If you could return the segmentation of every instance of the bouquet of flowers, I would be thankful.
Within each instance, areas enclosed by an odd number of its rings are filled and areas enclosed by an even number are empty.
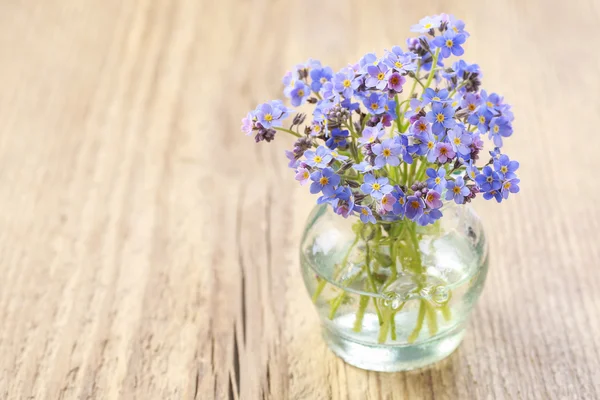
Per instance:
[[[296,137],[292,150],[285,153],[300,185],[308,185],[310,192],[319,196],[316,202],[329,204],[340,217],[358,216],[362,225],[357,231],[370,229],[370,240],[378,240],[382,243],[402,243],[405,253],[407,243],[418,249],[419,238],[415,226],[433,225],[443,216],[444,204],[450,201],[460,205],[471,202],[479,193],[487,200],[494,199],[500,203],[519,191],[519,180],[516,174],[519,164],[501,151],[505,139],[512,135],[513,112],[502,96],[481,89],[482,74],[479,66],[460,59],[449,61],[464,54],[463,47],[469,36],[463,22],[450,15],[444,14],[425,18],[411,28],[420,36],[407,39],[404,49],[396,45],[379,57],[373,53],[366,54],[356,63],[335,72],[314,59],[298,65],[283,77],[284,93],[294,108],[308,104],[312,109],[309,120],[306,113],[297,113],[287,128],[282,124],[294,111],[277,99],[260,105],[242,120],[242,131],[253,136],[257,142],[273,140],[279,131]],[[397,275],[394,259],[389,273],[380,283],[375,279],[365,279],[365,285],[375,292],[381,292]],[[489,158],[482,155],[486,138],[493,143]],[[417,260],[409,269],[419,274],[423,268]],[[392,258],[400,257],[396,248],[389,251]],[[363,274],[373,275],[371,264]],[[378,309],[381,325],[385,324],[385,319]],[[429,308],[425,307],[421,322]],[[335,315],[335,300],[331,316]]]

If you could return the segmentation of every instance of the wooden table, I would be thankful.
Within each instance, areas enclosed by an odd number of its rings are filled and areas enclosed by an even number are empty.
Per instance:
[[[538,0],[417,2],[381,1],[101,0],[8,0],[0,5],[0,340],[0,399],[118,399],[596,399],[600,397],[600,221],[598,156],[600,149],[600,58],[598,50],[600,5],[589,0],[565,1]],[[492,259],[487,287],[473,317],[464,344],[450,358],[426,370],[393,374],[367,372],[350,367],[332,355],[320,339],[318,320],[300,278],[297,253],[300,232],[315,199],[293,180],[282,151],[291,145],[283,135],[270,144],[256,145],[239,131],[240,118],[259,102],[280,96],[280,76],[292,65],[313,56],[337,68],[367,52],[404,44],[410,26],[424,15],[449,11],[465,19],[469,33],[466,59],[481,64],[486,88],[503,93],[516,112],[515,132],[506,150],[521,161],[522,193],[501,206],[480,200],[475,204],[489,232]]]

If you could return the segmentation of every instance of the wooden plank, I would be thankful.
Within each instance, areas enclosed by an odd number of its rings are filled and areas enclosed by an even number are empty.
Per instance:
[[[597,235],[600,225],[599,187],[594,184],[600,137],[596,95],[600,90],[600,57],[594,48],[600,11],[595,1],[482,1],[414,2],[409,8],[393,1],[345,2],[210,1],[16,1],[0,4],[0,266],[0,399],[493,399],[592,399],[600,397],[600,283]],[[283,155],[291,140],[282,136],[270,144],[255,144],[239,132],[239,119],[259,102],[281,96],[279,78],[292,65],[313,56],[337,69],[367,52],[404,44],[410,25],[426,14],[449,11],[465,19],[470,34],[465,57],[482,65],[485,87],[504,94],[516,113],[515,134],[508,143],[510,154],[521,161],[522,194],[500,207],[482,200],[475,204],[488,230],[492,258],[488,284],[460,349],[446,360],[426,370],[393,374],[367,372],[348,366],[331,354],[320,339],[319,322],[303,287],[297,258],[299,238],[315,198],[294,183]]]

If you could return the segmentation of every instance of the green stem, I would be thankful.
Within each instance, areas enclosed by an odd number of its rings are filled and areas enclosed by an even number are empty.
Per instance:
[[[316,278],[320,281],[319,282],[315,291],[312,297],[313,304],[314,303],[316,303],[321,293],[326,285],[327,281],[323,278]]]
[[[366,269],[367,277],[373,293],[378,293],[378,291],[371,271],[370,264],[370,253],[369,246],[368,242],[365,242],[365,257]],[[374,296],[373,301],[379,321],[380,325],[382,324],[382,316],[378,306],[376,298]]]
[[[390,328],[390,323],[391,319],[390,316],[393,312],[387,312],[384,318],[383,324],[381,325],[378,337],[378,343],[382,344],[386,341],[388,332]]]
[[[408,100],[402,112],[402,118],[405,115],[410,105],[410,99],[411,99],[416,88],[417,83],[417,79],[414,79],[413,86],[412,84],[411,90],[408,96]],[[415,78],[417,78],[421,67],[420,62],[415,73]],[[406,130],[402,130],[401,125],[399,122],[398,127],[400,131],[403,132]],[[398,121],[402,121],[400,119],[400,115],[398,113]],[[408,123],[407,126],[408,128]]]
[[[334,320],[333,319],[337,311],[340,306],[346,295],[346,291],[342,291],[342,292],[339,296],[335,298],[332,304],[332,306],[330,310],[329,317],[330,320]]]
[[[421,165],[420,165],[418,170],[417,171],[415,178],[418,181],[422,181],[420,180],[424,178],[422,176],[428,164],[424,159],[422,160],[421,161]]]
[[[408,176],[407,186],[410,186],[414,181],[417,162],[417,161],[416,159],[412,162]]]
[[[431,70],[425,86],[424,91],[429,87],[432,81],[435,74],[435,68],[436,68],[439,55],[440,51],[440,48],[437,48],[432,60]]]
[[[452,315],[451,310],[448,302],[441,307],[441,311],[443,316],[446,321],[450,321],[452,319]]]
[[[419,309],[416,325],[413,331],[408,338],[408,342],[413,344],[418,337],[423,326],[426,310],[425,301],[421,300],[420,304]]]
[[[274,127],[274,129],[280,131],[288,133],[293,135],[299,138],[303,137],[299,134],[298,133],[293,131],[289,129],[278,127]]]
[[[438,331],[437,317],[435,308],[430,304],[425,301],[425,302],[427,309],[426,313],[428,326],[429,330],[430,336],[434,336]]]
[[[356,332],[360,332],[362,329],[362,323],[364,316],[366,308],[368,305],[369,300],[369,296],[363,295],[361,295],[360,298],[359,303],[359,307],[357,311],[356,317],[353,329]]]

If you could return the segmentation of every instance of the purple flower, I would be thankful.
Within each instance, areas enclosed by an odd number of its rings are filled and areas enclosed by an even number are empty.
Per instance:
[[[487,108],[483,107],[479,107],[476,112],[470,115],[467,120],[469,124],[477,126],[478,130],[483,133],[487,132],[489,128],[488,124],[492,116],[492,114]]]
[[[431,132],[431,125],[427,120],[426,118],[422,117],[421,117],[412,124],[410,128],[410,132],[417,136],[421,135],[425,135]]]
[[[303,185],[307,183],[310,178],[310,173],[308,169],[301,167],[296,170],[296,172],[295,179],[298,180],[301,185]]]
[[[403,85],[406,81],[406,79],[401,75],[397,72],[392,72],[394,73],[390,74],[388,79],[387,84],[389,90],[394,92],[395,93],[401,93],[403,90]]]
[[[386,213],[392,211],[395,203],[397,202],[396,198],[390,193],[387,193],[389,194],[384,195],[381,200],[381,208],[385,214]]]
[[[423,94],[423,105],[426,105],[432,102],[447,102],[449,101],[448,97],[449,93],[447,89],[435,90],[431,88],[427,88]]]
[[[425,204],[430,208],[432,209],[436,209],[442,207],[443,204],[441,200],[441,194],[437,191],[433,190],[429,190],[425,196],[424,197]]]
[[[347,145],[347,139],[349,135],[349,130],[342,130],[338,128],[331,129],[331,136],[327,139],[326,144],[331,150],[335,149],[339,146],[343,147]]]
[[[433,189],[441,193],[446,186],[446,181],[445,177],[446,175],[446,171],[444,167],[440,167],[436,172],[433,168],[428,168],[426,171],[426,175],[430,178],[426,182],[428,187]]]
[[[388,184],[388,178],[383,177],[379,178],[375,178],[374,174],[368,174],[364,176],[364,182],[361,186],[361,190],[366,194],[370,195],[374,198],[378,200],[382,198],[386,194],[392,192],[393,188],[392,186]]]
[[[418,24],[416,24],[411,27],[411,31],[421,33],[427,33],[432,30],[440,27],[441,23],[441,18],[438,16],[428,16],[421,19]]]
[[[363,145],[373,143],[380,139],[386,132],[380,124],[375,125],[377,126],[369,127],[365,127],[362,133],[362,137],[357,140]]]
[[[439,163],[443,164],[447,162],[455,157],[455,153],[452,147],[449,143],[444,142],[440,142],[436,144],[434,154],[436,158]]]
[[[310,89],[303,81],[299,80],[295,82],[293,89],[290,92],[291,105],[295,106],[299,106],[303,104],[310,95]]]
[[[456,56],[460,56],[464,54],[464,49],[460,46],[465,42],[466,38],[465,35],[460,33],[458,34],[451,30],[446,30],[442,36],[435,37],[431,42],[434,47],[439,47],[441,50],[441,56],[444,58],[448,58],[451,54]]]
[[[460,107],[468,111],[470,114],[474,112],[481,103],[482,105],[482,100],[478,94],[474,93],[467,93],[462,99],[460,103]]]
[[[313,182],[310,187],[310,193],[315,194],[321,192],[323,192],[324,195],[329,196],[333,195],[335,191],[335,187],[340,183],[340,177],[330,168],[325,168],[322,170],[318,170],[313,172],[310,176],[310,178]]]
[[[518,193],[520,189],[518,185],[520,182],[520,180],[516,178],[512,179],[508,179],[503,182],[501,192],[503,199],[507,199],[509,195],[509,193]]]
[[[460,126],[456,126],[448,132],[448,138],[452,147],[454,151],[466,156],[470,154],[471,150],[469,146],[472,142],[472,138],[470,134],[464,130],[464,127]]]
[[[501,148],[503,144],[502,137],[507,137],[511,136],[513,131],[510,121],[504,117],[496,117],[491,119],[489,130],[489,136],[493,141],[494,145]]]
[[[380,144],[376,144],[372,146],[373,153],[377,156],[375,160],[375,166],[380,168],[387,164],[391,166],[398,166],[400,162],[399,157],[401,150],[401,146],[396,143],[393,139],[387,139]]]
[[[516,178],[515,172],[519,167],[519,163],[516,161],[511,161],[508,156],[503,154],[498,157],[500,158],[495,159],[493,163],[495,169],[501,179],[509,180]]]
[[[319,136],[323,131],[323,126],[321,122],[317,121],[313,121],[310,127],[310,135],[313,136]]]
[[[366,88],[375,88],[379,90],[385,89],[387,85],[387,73],[389,68],[384,63],[380,63],[377,65],[371,65],[367,67],[368,76],[365,81]]]
[[[352,214],[355,204],[354,197],[350,188],[346,186],[347,187],[341,187],[336,190],[336,198],[332,204],[337,215],[341,215],[345,218]]]
[[[434,223],[434,222],[442,217],[442,212],[438,209],[425,209],[422,214],[417,221],[419,225],[424,226]]]
[[[460,204],[464,203],[464,197],[470,194],[470,190],[465,184],[463,178],[459,176],[453,181],[448,181],[446,186],[447,190],[445,200],[450,200],[454,199],[455,203]]]
[[[432,123],[432,132],[437,135],[443,134],[446,128],[450,128],[455,125],[454,116],[454,110],[451,106],[446,106],[442,103],[435,102],[432,106],[432,110],[427,113],[426,117],[428,122]]]
[[[413,195],[406,198],[405,212],[405,216],[409,219],[415,221],[421,216],[425,207],[424,201],[419,197]]]
[[[376,223],[376,219],[375,218],[372,214],[371,209],[365,206],[355,206],[355,210],[359,213],[360,217],[360,220],[364,223],[371,223],[375,224]]]
[[[417,67],[415,62],[416,58],[415,54],[411,52],[404,53],[399,46],[394,46],[391,51],[386,53],[382,61],[390,68],[400,73],[405,73],[409,71],[415,71]]]
[[[480,174],[475,177],[475,181],[481,192],[500,191],[502,184],[501,186],[500,178],[497,172],[493,171],[490,166],[485,166],[482,170]]]
[[[289,161],[288,166],[290,168],[296,168],[299,166],[300,162],[296,157],[296,153],[294,151],[286,150],[285,153]]]
[[[379,114],[385,112],[385,108],[387,105],[387,95],[380,95],[374,92],[373,91],[370,95],[363,100],[363,103],[368,110],[368,112],[374,115]]]
[[[331,151],[326,147],[321,145],[315,151],[311,150],[307,150],[304,154],[306,159],[305,163],[311,167],[324,168],[331,162],[332,158]]]
[[[335,75],[332,81],[333,85],[335,91],[341,94],[346,98],[351,98],[357,83],[353,82],[355,77],[355,73],[353,69],[349,68],[344,68],[339,72]]]
[[[242,123],[241,130],[247,135],[253,134],[252,133],[252,131],[254,127],[254,120],[253,122],[254,117],[252,113],[250,112],[249,112],[246,117],[242,119]]]
[[[327,82],[331,81],[333,74],[333,70],[329,67],[324,67],[322,68],[315,68],[310,71],[311,83],[311,89],[316,93],[318,93],[323,85]]]

